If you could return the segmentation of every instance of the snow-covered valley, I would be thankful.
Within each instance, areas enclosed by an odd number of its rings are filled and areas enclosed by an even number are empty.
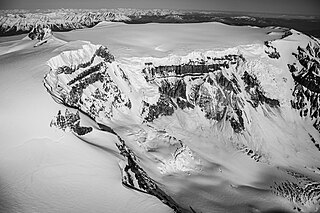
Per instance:
[[[320,41],[316,38],[307,36],[295,30],[274,27],[264,28],[244,26],[230,26],[219,23],[178,24],[152,24],[136,25],[102,22],[93,28],[49,34],[43,42],[27,38],[0,43],[1,150],[0,159],[1,182],[0,195],[0,210],[4,212],[276,212],[318,212],[320,208],[320,114],[319,75]]]

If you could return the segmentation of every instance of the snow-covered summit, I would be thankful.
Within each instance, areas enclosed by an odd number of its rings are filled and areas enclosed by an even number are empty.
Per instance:
[[[271,201],[275,209],[310,212],[319,210],[320,188],[319,152],[320,136],[319,120],[320,114],[319,65],[319,40],[293,30],[284,32],[278,38],[259,43],[241,45],[232,47],[190,52],[186,54],[172,54],[162,57],[134,57],[118,60],[102,45],[86,44],[81,49],[64,52],[48,61],[50,69],[44,80],[44,84],[48,91],[57,102],[84,112],[99,126],[81,137],[93,144],[100,132],[107,131],[117,136],[119,140],[116,146],[121,156],[122,182],[125,186],[148,193],[157,197],[177,212],[203,212],[215,206],[221,196],[228,200],[229,205],[222,208],[234,211],[235,206],[254,203],[256,209],[269,212]],[[220,193],[216,201],[209,196],[201,196],[204,192],[209,193]],[[55,126],[63,125],[56,119]],[[196,184],[192,178],[200,179]],[[181,199],[179,192],[185,196]],[[194,190],[186,189],[186,185]],[[203,205],[204,200],[209,206]],[[207,189],[202,187],[212,186]]]

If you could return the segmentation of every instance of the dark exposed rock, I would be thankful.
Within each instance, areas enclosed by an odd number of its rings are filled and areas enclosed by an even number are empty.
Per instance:
[[[290,30],[287,29],[281,37],[281,39],[285,38],[293,34]]]
[[[320,150],[320,142],[317,142],[311,134],[309,134],[309,136],[312,142],[316,147],[318,150],[319,152]]]
[[[304,86],[310,90],[316,93],[320,93],[320,77],[313,74],[313,70],[320,70],[320,68],[319,64],[313,64],[309,69],[309,70],[305,75],[301,76],[297,76],[293,75],[294,80],[300,84]]]
[[[241,92],[241,90],[237,79],[233,73],[229,81],[224,75],[220,68],[228,69],[232,65],[236,70],[240,63],[245,61],[242,55],[226,55],[219,58],[207,57],[206,60],[202,59],[198,59],[194,61],[190,61],[186,64],[170,66],[165,66],[153,67],[153,62],[146,63],[146,67],[143,71],[147,81],[156,82],[159,88],[160,97],[156,105],[151,105],[145,102],[142,115],[149,109],[148,114],[145,120],[149,122],[161,116],[165,116],[172,115],[177,107],[184,109],[188,108],[192,109],[197,105],[203,111],[207,119],[212,120],[220,121],[224,118],[228,120],[236,133],[241,133],[244,129],[243,111],[239,108],[239,99],[235,96]],[[192,86],[187,93],[186,80]],[[213,74],[214,79],[208,75],[209,71]],[[215,92],[213,93],[209,92],[212,88]]]
[[[307,50],[300,48],[302,47],[298,47],[298,54],[294,53],[293,54],[299,62],[303,67],[301,70],[297,70],[296,66],[292,65],[288,65],[290,72],[292,72],[292,75],[295,81],[312,91],[316,93],[320,93],[320,77],[318,76],[320,72],[320,65],[319,61],[320,55],[319,57],[320,52],[318,47],[311,48],[309,43],[306,49]],[[311,59],[310,56],[315,58]]]
[[[177,107],[173,102],[170,97],[169,97],[162,94],[161,95],[157,103],[152,105],[148,104],[149,103],[144,102],[146,108],[147,106],[148,110],[148,113],[146,117],[145,118],[146,121],[151,122],[155,119],[161,116],[169,116],[173,114],[174,113],[174,109],[178,108]],[[142,113],[143,115],[143,112]]]
[[[29,32],[28,36],[31,40],[35,40],[36,39],[40,41],[42,41],[44,38],[50,36],[47,34],[51,34],[51,29],[47,26],[41,26],[39,25],[35,27]]]
[[[227,104],[227,99],[223,93],[218,89],[215,97],[211,97],[206,86],[202,86],[204,82],[208,82],[213,87],[220,86],[224,91],[228,91],[237,94],[240,92],[240,87],[234,75],[232,77],[230,81],[222,74],[221,69],[228,69],[233,65],[236,69],[240,62],[246,61],[242,55],[234,55],[230,54],[218,58],[216,57],[208,57],[204,59],[189,60],[187,64],[154,67],[152,61],[145,64],[146,68],[142,71],[148,81],[158,82],[160,94],[170,97],[173,107],[176,101],[177,106],[182,109],[189,108],[193,109],[197,104],[205,113],[206,118],[210,119],[221,120],[226,112],[226,107],[222,107],[218,106],[222,103],[222,105]],[[189,76],[191,81],[201,79],[202,83],[190,83],[192,85],[188,94],[186,90],[186,77]],[[215,79],[211,79],[206,73],[214,73]],[[218,98],[218,104],[217,106],[213,106],[213,100]],[[164,115],[173,113],[173,111],[169,110],[170,113],[163,113]],[[171,77],[175,77],[175,80],[169,79]],[[156,115],[160,113],[152,113]],[[174,107],[169,109],[174,109]]]
[[[181,77],[189,75],[196,75],[203,74],[220,70],[224,68],[228,69],[231,65],[236,65],[240,61],[244,59],[242,55],[230,55],[232,54],[219,58],[207,58],[207,60],[201,59],[193,61],[190,60],[188,63],[179,65],[171,65],[154,67],[151,62],[146,63],[146,68],[144,68],[142,72],[144,73],[147,80],[151,80],[158,77],[162,77],[177,76]]]
[[[131,83],[128,77],[123,70],[119,67],[118,67],[120,71],[122,79],[126,82],[127,82],[130,87],[131,85]]]
[[[178,107],[182,109],[191,108],[193,109],[194,107],[194,105],[193,105],[186,100],[180,97],[178,97],[177,100],[177,105],[180,106]]]
[[[79,135],[84,135],[92,131],[93,130],[92,127],[86,127],[80,126],[80,122],[76,122],[78,123],[75,123],[72,129],[73,131]]]
[[[315,204],[319,203],[320,199],[320,183],[305,176],[304,175],[294,171],[291,171],[287,170],[287,173],[293,177],[295,181],[284,181],[279,183],[275,182],[273,186],[271,186],[272,189],[275,194],[282,197],[286,198],[292,202],[294,202],[300,205],[304,205],[306,201]]]
[[[108,49],[102,46],[100,46],[100,48],[96,50],[96,54],[95,52],[96,55],[101,57],[104,58],[105,62],[111,63],[112,62],[115,60],[113,55],[109,53]]]
[[[160,78],[157,80],[160,84],[159,91],[161,95],[157,104],[153,105],[145,104],[144,110],[150,109],[148,115],[145,119],[149,122],[161,116],[165,116],[172,115],[174,111],[177,107],[184,109],[188,108],[192,109],[196,106],[199,106],[201,110],[205,113],[205,117],[210,120],[220,121],[224,118],[230,121],[231,126],[236,133],[241,133],[244,129],[244,123],[242,111],[239,107],[238,100],[233,94],[238,94],[240,90],[239,85],[234,77],[230,80],[227,79],[220,71],[214,73],[216,78],[212,79],[208,76],[201,76],[195,78],[198,79],[202,79],[202,83],[193,84],[188,95],[186,92],[186,84],[184,78],[179,78],[174,81],[170,81]],[[203,84],[204,82],[208,82],[211,86],[215,88],[216,93],[213,97],[209,92],[208,87]],[[217,84],[221,89],[216,88]]]
[[[235,110],[236,116],[232,116],[230,119],[231,126],[234,130],[236,133],[240,133],[245,129],[244,125],[244,121],[242,117],[242,112],[241,110],[236,108]]]
[[[71,74],[78,68],[72,68],[68,66],[61,66],[63,67],[59,67],[57,71],[58,74],[64,73],[65,74]]]
[[[278,100],[269,98],[265,96],[260,86],[260,84],[256,77],[252,75],[251,75],[246,71],[245,71],[242,77],[243,80],[246,85],[245,88],[246,92],[250,94],[251,95],[251,99],[249,102],[254,108],[258,107],[259,104],[263,104],[265,103],[267,104],[271,107],[280,107],[280,103]]]
[[[256,162],[260,162],[263,157],[259,152],[251,149],[244,145],[241,145],[241,147],[237,147],[238,149],[239,150],[243,152],[251,158],[255,160]]]
[[[102,46],[99,48],[98,48],[88,62],[81,63],[76,66],[71,67],[67,66],[58,67],[57,74],[63,74],[61,73],[67,74],[71,74],[77,70],[81,68],[85,68],[91,66],[94,61],[95,57],[98,56],[104,58],[104,61],[110,63],[114,61],[114,57],[113,55],[109,53],[108,49]],[[99,65],[102,66],[102,64]],[[97,64],[96,66],[98,66]]]
[[[186,85],[183,79],[180,79],[172,83],[166,80],[161,81],[161,86],[159,87],[159,91],[161,94],[165,94],[169,96],[170,97],[175,98],[180,97],[186,99]]]
[[[68,106],[77,108],[83,105],[83,101],[87,102],[91,105],[86,106],[85,113],[88,113],[92,117],[98,116],[101,111],[108,117],[113,116],[113,109],[125,107],[130,109],[132,107],[131,102],[121,91],[107,72],[108,67],[106,63],[110,63],[114,61],[114,57],[109,52],[107,48],[100,46],[93,54],[89,61],[72,66],[63,66],[56,68],[56,73],[58,76],[62,74],[68,75],[67,79],[72,79],[65,85],[60,86],[61,81],[56,85],[45,84],[48,90],[58,102],[62,103]],[[89,98],[84,93],[85,89],[97,82],[101,86],[92,92],[86,91],[92,94]],[[96,57],[104,58],[102,62],[92,65],[94,62]],[[124,80],[128,79],[124,72],[120,70],[121,76]],[[56,95],[56,91],[51,90],[58,90],[59,96]],[[60,77],[65,78],[65,75]],[[127,82],[130,86],[130,82]]]
[[[291,64],[288,64],[288,68],[291,73],[293,78],[295,82],[295,86],[292,93],[293,99],[291,102],[292,108],[298,110],[301,117],[310,117],[314,122],[313,126],[320,132],[320,76],[319,78],[320,70],[320,60],[319,62],[320,54],[320,44],[316,43],[308,43],[307,47],[304,49],[299,46],[297,49],[298,53],[293,53],[294,57],[295,56],[302,68],[299,70],[297,65],[295,63]]]
[[[234,74],[231,80],[229,80],[220,72],[218,72],[216,76],[216,82],[223,88],[228,91],[231,91],[235,93],[235,94],[239,94],[240,90],[240,87]],[[210,81],[211,85],[213,84],[212,80]]]
[[[152,121],[162,115],[172,115],[175,109],[175,104],[182,109],[190,108],[192,109],[197,105],[204,112],[206,119],[220,121],[224,118],[229,121],[231,126],[236,133],[240,133],[244,131],[245,127],[242,109],[243,105],[242,100],[238,96],[241,90],[237,77],[233,74],[227,78],[220,69],[229,69],[232,65],[236,70],[240,63],[246,62],[242,55],[227,55],[219,58],[207,57],[206,60],[202,59],[190,61],[186,64],[170,66],[165,66],[153,67],[153,62],[146,63],[146,67],[143,71],[147,81],[155,82],[159,87],[160,98],[157,104],[161,106],[151,106],[146,103],[144,108],[150,108],[146,121]],[[245,71],[242,78],[245,84],[245,92],[250,95],[249,103],[255,108],[262,104],[266,104],[271,107],[280,107],[280,102],[275,99],[268,98],[264,93],[257,78]],[[191,86],[187,95],[186,82],[187,78]],[[163,101],[164,97],[169,97],[171,100]],[[210,83],[211,87],[204,83]],[[208,92],[213,89],[214,92]],[[209,76],[207,73],[211,73]]]
[[[265,45],[267,49],[266,48],[265,52],[270,58],[274,59],[278,59],[280,58],[280,54],[275,47],[272,46],[270,41],[265,41],[264,44]]]
[[[125,158],[127,163],[122,172],[123,177],[122,180],[122,184],[128,187],[154,196],[161,200],[165,204],[174,210],[174,212],[179,213],[187,212],[186,210],[181,208],[178,204],[159,187],[153,179],[149,177],[147,173],[138,165],[136,158],[133,152],[126,146],[125,141],[121,137],[117,135],[120,143],[115,144],[119,150],[121,155]],[[137,184],[136,186],[135,181]]]
[[[103,62],[100,62],[100,63],[94,66],[93,66],[86,70],[82,72],[75,78],[68,82],[67,84],[70,85],[76,82],[93,73],[96,72],[100,71],[101,67],[103,66]]]
[[[79,135],[84,135],[92,131],[93,130],[92,127],[88,127],[80,126],[80,118],[79,111],[78,111],[75,113],[70,112],[67,108],[64,115],[62,115],[60,109],[58,112],[57,116],[51,121],[50,125],[51,127],[53,126],[63,130],[64,131],[66,131],[67,128],[69,128],[75,133]]]
[[[71,89],[68,97],[67,98],[66,103],[70,106],[77,106],[83,93],[83,90],[93,83],[98,81],[103,82],[104,80],[104,75],[101,73],[93,73],[93,74],[86,78],[80,80],[79,83],[75,84]]]

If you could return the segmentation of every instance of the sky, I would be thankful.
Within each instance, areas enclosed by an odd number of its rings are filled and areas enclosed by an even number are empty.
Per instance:
[[[229,11],[252,12],[261,12],[268,13],[289,14],[312,15],[320,15],[320,0],[0,0],[0,9],[44,9],[67,8],[72,8],[76,9],[79,8],[86,9],[109,8],[156,8],[179,9],[187,9],[191,10],[196,9],[196,10],[201,9],[219,11]]]

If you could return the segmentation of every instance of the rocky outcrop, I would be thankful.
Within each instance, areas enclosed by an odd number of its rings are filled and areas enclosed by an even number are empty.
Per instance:
[[[256,77],[251,75],[247,72],[245,71],[242,77],[243,80],[246,86],[245,87],[246,92],[251,96],[250,100],[248,100],[251,105],[255,108],[260,104],[266,103],[267,104],[271,107],[280,107],[280,103],[278,100],[269,98],[265,96],[265,95],[263,92],[259,82]]]
[[[181,64],[179,65],[153,66],[152,62],[150,63],[145,63],[146,67],[142,71],[145,75],[147,81],[151,80],[155,78],[166,77],[180,77],[194,75],[198,75],[216,71],[218,70],[227,69],[231,66],[237,64],[244,59],[242,55],[233,55],[229,54],[219,58],[215,57],[207,57],[204,61],[204,59],[191,60],[191,58],[188,63]]]
[[[315,181],[308,177],[307,177],[300,173],[288,170],[285,172],[290,175],[293,179],[290,181],[278,182],[274,182],[274,185],[271,187],[274,193],[280,196],[284,197],[293,202],[306,207],[315,205],[319,204],[320,200],[320,182]],[[297,206],[293,209],[296,210],[301,211],[301,207]]]
[[[318,150],[319,152],[320,150],[320,142],[317,142],[311,134],[309,134],[309,136],[312,142],[316,147]]]
[[[51,29],[48,27],[43,27],[43,28],[39,26],[35,27],[29,32],[28,36],[31,40],[35,40],[36,39],[40,41],[44,40],[50,37],[51,35]]]
[[[73,132],[80,136],[84,135],[91,132],[93,129],[92,127],[88,127],[80,126],[80,118],[79,111],[78,111],[75,113],[70,112],[67,108],[64,115],[63,115],[59,109],[57,116],[54,117],[50,124],[50,127],[55,127],[65,131],[69,129]]]
[[[205,59],[191,60],[186,64],[154,67],[152,63],[146,63],[145,67],[142,71],[147,82],[154,83],[159,86],[159,92],[161,95],[157,103],[153,105],[144,102],[143,114],[148,111],[145,121],[150,122],[162,116],[170,116],[178,107],[181,109],[192,109],[198,106],[205,113],[205,117],[210,120],[214,120],[217,122],[224,120],[228,121],[236,133],[240,133],[245,129],[243,107],[246,101],[250,103],[255,108],[265,104],[271,107],[280,107],[280,102],[275,99],[267,98],[257,78],[245,71],[242,74],[240,80],[233,74],[231,70],[238,70],[239,66],[245,63],[245,58],[241,55],[234,55],[230,54],[218,58],[209,56]],[[239,81],[243,81],[244,86],[244,92],[246,92],[250,98],[245,100],[240,96],[241,90]],[[226,70],[230,70],[231,76],[226,76]]]
[[[86,62],[73,61],[72,66],[64,64],[57,65],[55,61],[63,61],[62,55],[57,58],[52,60],[51,67],[51,71],[45,78],[45,85],[49,91],[57,101],[71,107],[79,108],[94,118],[98,116],[101,111],[110,119],[113,115],[113,110],[120,108],[131,108],[131,101],[123,94],[107,71],[110,64],[114,61],[114,57],[109,53],[107,49],[101,46],[87,46],[88,49],[86,53],[88,58]],[[79,54],[75,51],[70,53],[67,57],[72,60],[72,54]],[[92,92],[92,85],[96,85]]]
[[[307,117],[311,118],[314,122],[314,126],[320,133],[320,43],[316,42],[310,43],[304,48],[298,47],[297,49],[297,53],[293,53],[294,56],[299,64],[296,63],[292,64],[288,64],[289,71],[290,71],[295,82],[295,86],[293,92],[292,91],[293,99],[291,102],[293,108],[299,111],[301,117]]]
[[[134,154],[126,145],[124,140],[119,136],[118,137],[120,143],[116,144],[117,148],[119,149],[120,153],[126,160],[126,165],[122,169],[122,184],[128,187],[154,196],[160,199],[163,203],[167,205],[175,211],[173,212],[179,213],[188,212],[187,210],[182,208],[169,196],[161,189],[159,187],[153,179],[149,177],[145,171],[138,165],[137,160]]]
[[[320,71],[320,64],[319,60],[320,56],[319,44],[315,42],[315,46],[311,47],[309,43],[305,49],[304,49],[299,46],[297,49],[298,53],[293,53],[294,57],[295,56],[299,63],[302,67],[299,71],[294,64],[292,65],[288,65],[293,77],[295,80],[297,82],[311,91],[316,93],[320,93],[320,79],[319,75]]]
[[[278,59],[280,58],[280,54],[275,47],[273,47],[270,43],[272,42],[268,41],[265,41],[264,46],[265,44],[266,50],[265,48],[265,52],[270,58],[274,59]],[[286,36],[286,34],[284,34],[283,38],[287,37]]]
[[[144,107],[142,111],[142,116],[146,111],[148,112],[146,117],[144,119],[149,122],[151,122],[161,116],[169,116],[173,114],[175,109],[177,109],[177,105],[168,97],[164,95],[161,95],[156,104],[152,104],[152,105],[146,102],[144,102]]]

